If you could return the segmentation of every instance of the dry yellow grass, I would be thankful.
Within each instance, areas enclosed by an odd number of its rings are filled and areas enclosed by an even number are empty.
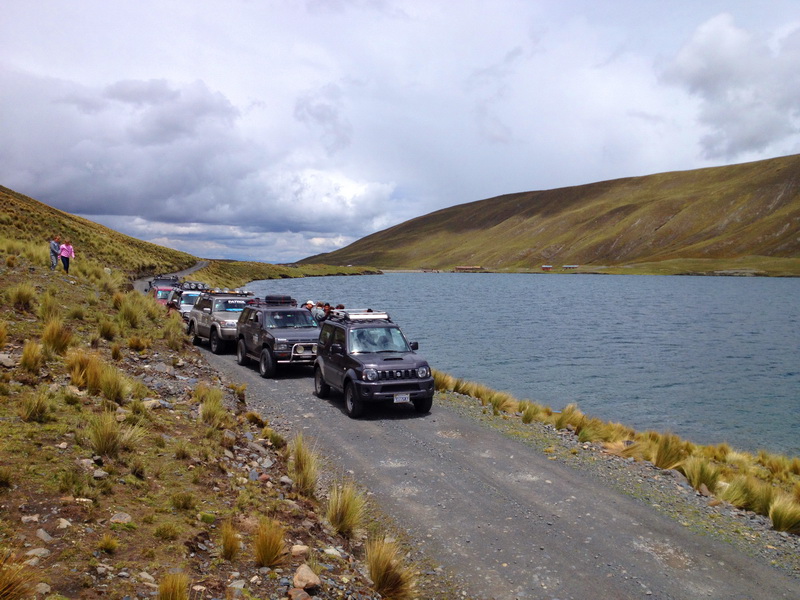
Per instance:
[[[326,517],[333,527],[335,531],[347,537],[351,537],[355,531],[363,522],[366,502],[364,497],[352,483],[347,483],[336,484],[331,488],[326,513]]]
[[[259,523],[254,536],[253,546],[256,564],[261,567],[273,567],[283,563],[286,557],[285,530],[278,522],[268,518],[262,518]]]
[[[178,573],[169,573],[162,578],[159,584],[158,591],[158,600],[189,600],[189,578],[187,574],[180,572]]]
[[[294,439],[290,445],[290,452],[291,458],[289,466],[289,470],[298,492],[303,495],[309,498],[313,498],[315,494],[319,468],[319,460],[317,455],[307,445],[302,434],[298,434]]]
[[[366,558],[368,570],[376,589],[383,597],[393,600],[410,600],[414,598],[415,579],[413,573],[402,561],[399,555],[399,548],[395,543],[385,538],[375,538],[368,540],[366,547]]]

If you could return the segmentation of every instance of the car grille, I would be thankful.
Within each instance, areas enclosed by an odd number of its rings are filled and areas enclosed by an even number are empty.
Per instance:
[[[380,381],[388,380],[417,379],[416,369],[393,369],[391,370],[378,370],[378,377]]]

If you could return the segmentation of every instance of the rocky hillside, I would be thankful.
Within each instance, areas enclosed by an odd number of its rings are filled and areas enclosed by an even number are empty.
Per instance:
[[[667,272],[694,271],[708,269],[748,269],[771,274],[800,275],[800,154],[746,164],[615,180],[559,189],[510,194],[447,208],[409,221],[367,237],[337,251],[309,258],[305,261],[333,264],[368,264],[383,268],[449,269],[459,265],[478,265],[486,269],[539,270],[542,264],[605,268],[608,273],[625,266],[650,265],[644,271],[659,272],[653,265],[671,265]]]

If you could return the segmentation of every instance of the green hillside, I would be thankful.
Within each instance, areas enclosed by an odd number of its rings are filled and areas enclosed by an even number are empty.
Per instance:
[[[175,272],[189,267],[197,262],[197,258],[189,254],[167,248],[131,237],[86,219],[56,209],[34,199],[4,187],[0,186],[0,201],[2,208],[0,219],[0,238],[40,243],[44,249],[52,236],[58,234],[62,239],[71,239],[78,261],[87,258],[102,265],[121,270],[130,275],[136,277],[163,272]]]
[[[358,265],[369,264],[379,268],[450,269],[460,265],[478,265],[488,270],[540,270],[542,265],[580,265],[580,271],[671,273],[724,272],[738,274],[800,275],[800,154],[746,164],[621,179],[559,189],[510,194],[454,206],[422,216],[364,238],[340,250],[307,258],[303,262]]]

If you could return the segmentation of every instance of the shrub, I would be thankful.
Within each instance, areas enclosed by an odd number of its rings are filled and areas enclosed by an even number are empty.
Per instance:
[[[398,557],[399,551],[395,543],[389,541],[384,538],[376,538],[368,540],[366,547],[366,558],[369,574],[375,586],[375,590],[385,597],[395,600],[407,600],[414,597],[414,578],[410,569],[403,564]]]
[[[33,300],[36,295],[36,290],[30,283],[20,283],[7,289],[7,296],[10,302],[17,310],[24,311],[28,311],[31,309]]]
[[[253,544],[256,563],[259,567],[273,567],[279,565],[284,561],[286,553],[286,548],[284,540],[284,530],[282,526],[274,520],[267,518],[262,518],[256,530]]]
[[[800,534],[800,505],[789,494],[779,494],[773,501],[769,510],[769,517],[772,522],[774,530]]]
[[[50,414],[52,411],[52,405],[50,395],[46,388],[41,388],[35,392],[27,394],[23,399],[20,412],[21,419],[26,422],[33,422],[44,423],[50,420]]]
[[[365,498],[352,483],[345,483],[340,485],[334,485],[330,492],[326,513],[326,517],[336,532],[349,538],[363,521],[365,505]]]
[[[10,550],[4,549],[0,549],[0,596],[4,600],[24,600],[33,596],[33,580],[36,575],[34,571],[29,568],[17,557]]]
[[[238,533],[231,520],[223,522],[221,529],[222,543],[222,556],[225,560],[232,561],[236,556],[241,546]]]
[[[63,355],[71,344],[73,339],[72,331],[64,326],[60,318],[56,317],[50,319],[45,326],[42,336],[43,347],[48,351],[58,355]]]
[[[302,434],[298,434],[293,441],[291,445],[291,459],[289,470],[298,492],[303,495],[309,498],[313,498],[315,491],[318,476],[319,460],[316,454],[307,447]]]
[[[184,573],[169,573],[163,577],[159,584],[158,593],[158,600],[189,600],[189,577]]]
[[[44,362],[44,357],[41,344],[33,340],[27,340],[24,345],[20,362],[20,366],[24,371],[37,376]]]

